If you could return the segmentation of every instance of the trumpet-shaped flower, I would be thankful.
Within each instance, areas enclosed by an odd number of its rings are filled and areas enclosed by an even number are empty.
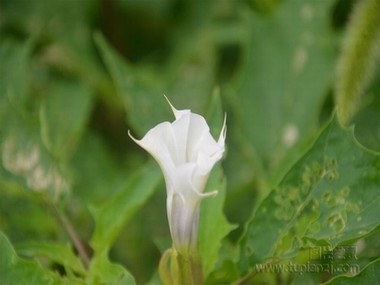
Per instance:
[[[204,193],[205,186],[209,175],[215,163],[222,158],[225,148],[225,142],[226,126],[224,122],[218,141],[215,140],[210,133],[210,129],[203,117],[188,110],[176,110],[168,101],[175,116],[175,121],[171,123],[167,122],[161,123],[149,130],[147,134],[140,140],[135,139],[130,135],[133,140],[152,155],[158,163],[164,175],[167,192],[167,212],[170,230],[173,242],[174,248],[182,254],[187,254],[192,251],[196,250],[198,230],[199,208],[201,200],[206,197],[217,194],[217,191]]]

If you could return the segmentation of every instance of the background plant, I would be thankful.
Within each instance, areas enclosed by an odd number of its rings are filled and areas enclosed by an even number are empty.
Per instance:
[[[172,118],[162,94],[166,94],[178,109],[188,108],[206,117],[216,137],[226,111],[228,129],[226,158],[210,177],[208,190],[218,189],[220,194],[201,205],[200,248],[207,284],[320,284],[374,284],[379,282],[380,168],[380,135],[379,16],[373,12],[378,0],[335,0],[159,1],[19,1],[2,0],[0,4],[0,138],[1,147],[0,182],[0,284],[160,284],[157,271],[160,256],[171,244],[166,217],[164,183],[158,166],[127,137],[127,130],[131,128],[138,138],[157,123]],[[343,272],[258,272],[256,264],[305,264],[310,260],[309,249],[316,247],[338,248],[353,245],[358,247],[357,257],[354,261],[362,271],[356,276],[343,277]],[[355,128],[343,129],[335,117],[336,101],[340,121]],[[357,16],[349,20],[355,8]]]

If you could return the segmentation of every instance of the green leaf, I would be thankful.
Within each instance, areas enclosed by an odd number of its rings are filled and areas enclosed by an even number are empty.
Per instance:
[[[199,244],[204,274],[206,278],[213,269],[218,259],[220,249],[222,245],[222,239],[226,237],[226,235],[236,227],[228,222],[223,211],[226,194],[226,179],[222,169],[219,165],[215,167],[210,175],[207,186],[205,191],[208,192],[217,190],[218,191],[217,195],[203,200],[201,204],[201,210],[199,224]],[[218,138],[223,125],[223,113],[219,89],[215,88],[210,100],[207,115],[207,121],[210,127],[212,135],[216,138]]]
[[[380,120],[379,116],[380,112],[380,67],[378,70],[371,85],[372,85],[366,93],[365,98],[361,104],[360,110],[358,110],[356,115],[353,119],[353,124],[355,127],[355,135],[359,142],[365,146],[380,153]]]
[[[108,258],[107,254],[103,254],[97,257],[91,264],[90,273],[88,276],[87,284],[97,284],[118,285],[136,285],[135,281],[132,275],[124,268],[120,264],[111,263]]]
[[[360,146],[354,138],[351,130],[343,130],[334,118],[323,130],[314,144],[294,166],[288,172],[277,187],[262,201],[247,226],[245,234],[240,242],[241,250],[241,258],[240,267],[243,271],[247,270],[256,263],[271,258],[283,258],[294,256],[300,248],[317,245],[327,245],[334,247],[340,243],[360,238],[368,234],[380,225],[379,209],[380,205],[380,155],[369,151]]]
[[[31,285],[58,284],[53,275],[46,272],[35,262],[31,261],[27,261],[19,258],[16,253],[11,244],[6,237],[1,231],[0,234],[0,250],[1,254],[0,259],[0,269],[1,285],[11,285],[15,284],[20,285]]]
[[[201,204],[201,209],[199,231],[199,244],[205,278],[212,271],[218,258],[219,251],[222,245],[221,241],[231,231],[236,227],[228,222],[223,212],[223,208],[226,194],[226,180],[220,167],[215,168],[210,176],[206,191],[211,191],[218,190],[218,194],[214,197],[211,197],[203,200]]]
[[[164,76],[158,79],[165,82],[164,89],[168,97],[175,106],[179,109],[190,109],[194,112],[203,113],[209,105],[211,95],[216,86],[220,84],[217,80],[217,76],[215,71],[218,66],[218,51],[215,45],[213,26],[209,26],[202,24],[203,19],[196,24],[200,26],[191,30],[187,30],[177,39],[177,43],[171,55],[170,61],[163,71]],[[203,2],[198,8],[201,8],[203,14],[195,17],[210,17],[206,11],[210,9],[212,3]],[[160,66],[158,70],[158,74],[162,71]]]
[[[151,82],[149,78],[146,78],[146,73],[139,73],[134,69],[109,45],[101,34],[96,34],[95,40],[99,48],[104,61],[110,73],[119,95],[123,100],[128,122],[141,136],[154,125],[165,120],[169,111],[168,107],[166,113],[164,107],[166,103],[163,97],[163,90],[157,86],[159,86],[159,82]]]
[[[332,34],[329,30],[329,19],[332,5],[337,1],[331,0],[318,1],[310,0],[287,0],[280,3],[275,11],[265,17],[252,13],[246,24],[251,36],[247,45],[246,54],[236,96],[239,120],[230,128],[237,128],[252,145],[256,152],[263,161],[266,168],[273,169],[290,148],[304,135],[313,133],[318,125],[319,112],[330,85],[334,69],[333,46]]]
[[[326,285],[346,285],[369,284],[379,284],[380,278],[380,259],[376,259],[360,271],[360,273],[355,276],[351,277],[345,276],[339,276],[333,279],[332,278],[329,282],[323,283]]]
[[[92,207],[91,211],[95,220],[95,231],[91,240],[91,244],[96,254],[101,254],[108,251],[109,248],[125,224],[132,216],[147,200],[153,193],[156,187],[163,177],[157,165],[153,160],[145,166],[137,170],[135,174],[129,179],[126,182],[125,186],[108,201],[99,207]]]
[[[126,174],[137,168],[144,163],[141,157],[141,161],[136,159],[135,156],[141,153],[128,153],[128,166],[119,162],[120,159],[123,163],[124,157],[120,156],[116,157],[111,146],[107,144],[108,141],[104,139],[100,133],[89,129],[82,138],[71,160],[70,167],[72,171],[73,181],[73,187],[75,190],[75,198],[80,200],[79,203],[87,205],[96,204],[103,201],[114,194],[119,190],[120,185],[124,185],[126,178]],[[127,149],[131,146],[123,144],[122,148]]]
[[[62,230],[59,226],[55,217],[49,212],[45,202],[41,194],[29,191],[25,191],[24,187],[19,183],[7,177],[0,179],[0,228],[5,232],[12,241],[17,242],[28,240],[51,239],[61,235]]]
[[[250,0],[249,2],[253,9],[254,9],[262,14],[266,14],[272,12],[278,5],[280,1],[278,0]]]
[[[30,40],[23,44],[8,40],[2,42],[0,49],[0,59],[1,63],[0,70],[0,76],[1,80],[0,89],[0,121],[5,112],[8,112],[6,101],[8,100],[15,109],[23,114],[25,113],[28,101],[28,70],[30,59],[30,55],[33,44],[31,40]]]
[[[59,158],[68,158],[75,148],[78,141],[87,121],[91,108],[91,94],[89,89],[84,86],[74,82],[64,82],[57,82],[52,89],[48,90],[40,109],[41,134],[42,140],[50,153]]]
[[[27,188],[40,191],[48,191],[54,199],[58,198],[59,194],[68,190],[69,186],[68,180],[61,167],[44,146],[40,137],[40,126],[34,115],[31,105],[39,100],[30,100],[29,93],[27,75],[29,71],[30,51],[32,43],[27,41],[24,45],[8,44],[1,48],[0,53],[0,58],[5,58],[6,65],[2,66],[0,72],[6,74],[4,88],[2,83],[0,90],[0,101],[1,105],[0,114],[0,130],[3,134],[0,138],[0,150],[3,166],[8,172],[13,174],[16,179],[20,180]]]
[[[95,222],[95,230],[90,243],[94,251],[94,256],[91,262],[88,277],[90,283],[93,284],[98,281],[104,282],[107,284],[134,284],[134,280],[130,273],[121,266],[110,262],[108,257],[108,253],[110,248],[117,236],[121,231],[127,222],[137,210],[139,210],[142,206],[153,193],[155,189],[162,179],[162,175],[156,163],[152,160],[146,165],[135,172],[126,182],[122,189],[103,205],[96,207],[90,209],[93,215]]]
[[[163,97],[165,93],[176,108],[181,109],[186,108],[190,108],[196,111],[204,109],[208,102],[214,86],[215,52],[213,48],[213,44],[207,32],[201,31],[195,34],[191,39],[186,38],[173,53],[170,63],[167,66],[163,65],[155,69],[147,65],[133,65],[127,62],[114,50],[101,34],[95,34],[95,41],[99,49],[103,59],[115,85],[117,92],[123,101],[126,112],[127,121],[136,132],[141,136],[147,132],[151,127],[159,122],[167,121],[171,112]],[[195,40],[198,48],[194,49],[194,42]]]
[[[51,195],[53,199],[57,199],[62,192],[68,191],[69,187],[68,179],[60,165],[55,160],[46,149],[42,143],[39,133],[39,125],[32,121],[23,118],[13,109],[13,113],[9,112],[7,118],[7,124],[3,130],[4,132],[1,138],[1,153],[3,166],[6,170],[14,175],[16,179],[21,179],[22,183],[29,189],[40,191],[48,191]]]
[[[218,138],[220,134],[223,123],[224,117],[226,117],[226,113],[223,110],[220,93],[220,90],[217,86],[213,91],[210,100],[206,114],[206,120],[210,128],[211,133],[214,138]]]
[[[64,267],[66,271],[70,271],[78,274],[85,275],[85,270],[82,263],[79,258],[75,255],[70,246],[65,246],[57,244],[46,243],[38,242],[28,242],[21,245],[17,246],[17,250],[20,255],[31,257],[45,257],[54,262]]]

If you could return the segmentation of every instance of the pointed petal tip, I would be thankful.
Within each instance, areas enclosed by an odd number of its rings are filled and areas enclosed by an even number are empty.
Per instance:
[[[128,135],[132,140],[138,144],[139,144],[140,140],[139,140],[134,137],[133,136],[131,133],[131,132],[128,128]]]
[[[188,114],[192,111],[187,109],[183,110],[179,110],[174,107],[171,103],[167,96],[165,95],[163,95],[167,101],[171,108],[173,113],[174,113],[176,119],[178,119],[182,116],[186,114]]]
[[[177,114],[178,116],[180,111],[175,108],[171,103],[167,96],[165,94],[163,95],[170,106],[172,110],[172,111],[174,114],[177,119]]]
[[[175,109],[168,98],[164,93],[163,95],[164,97],[172,109]]]
[[[227,117],[227,113],[225,113],[223,124],[221,131],[219,136],[218,143],[223,143],[223,145],[226,137],[227,128],[226,121]]]

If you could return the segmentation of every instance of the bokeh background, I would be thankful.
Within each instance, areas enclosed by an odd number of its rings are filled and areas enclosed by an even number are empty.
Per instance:
[[[105,0],[55,0],[0,0],[0,131],[2,163],[0,167],[0,227],[15,244],[30,240],[64,241],[68,238],[48,211],[44,199],[58,199],[64,204],[81,238],[86,242],[90,237],[94,227],[90,211],[91,205],[98,205],[121,189],[125,180],[150,158],[127,135],[128,128],[138,138],[157,123],[174,119],[163,95],[165,94],[177,109],[189,109],[208,118],[214,135],[219,132],[225,114],[227,114],[227,154],[222,164],[227,180],[227,195],[224,210],[228,220],[240,226],[227,237],[231,243],[236,242],[256,204],[279,180],[292,162],[299,157],[334,111],[333,91],[336,67],[354,0]],[[112,248],[110,257],[126,266],[141,284],[148,282],[154,273],[162,251],[170,245],[165,205],[166,194],[164,183],[130,221]],[[354,120],[358,140],[368,148],[380,151],[379,102],[380,77],[378,70]]]

